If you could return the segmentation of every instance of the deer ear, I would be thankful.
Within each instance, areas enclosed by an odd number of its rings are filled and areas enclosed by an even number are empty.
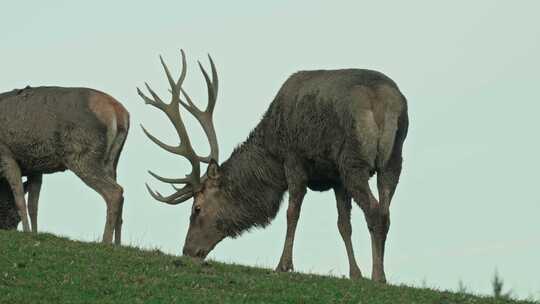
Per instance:
[[[209,164],[207,170],[207,176],[211,179],[219,179],[221,175],[219,164],[213,159],[212,159]]]

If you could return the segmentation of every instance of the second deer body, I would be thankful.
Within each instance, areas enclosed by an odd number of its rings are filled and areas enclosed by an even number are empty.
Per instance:
[[[10,209],[9,201],[14,199],[19,218],[10,215],[11,222],[23,221],[23,231],[30,231],[30,223],[33,231],[37,231],[37,218],[38,202],[42,181],[42,175],[70,169],[89,186],[98,192],[107,202],[107,217],[102,242],[111,243],[115,232],[115,242],[120,244],[123,197],[123,189],[116,181],[116,168],[129,128],[129,113],[118,101],[103,92],[86,88],[41,87],[27,88],[0,94],[0,177],[3,192],[8,184],[13,196],[8,195],[3,210]],[[22,176],[27,176],[28,208],[25,200]]]

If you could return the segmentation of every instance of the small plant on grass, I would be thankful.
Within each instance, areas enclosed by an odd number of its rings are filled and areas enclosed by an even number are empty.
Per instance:
[[[509,291],[505,293],[503,293],[504,282],[502,278],[500,278],[500,277],[497,270],[496,270],[492,281],[492,285],[494,298],[499,299],[510,299],[511,297],[511,291]]]
[[[463,294],[467,294],[468,292],[468,290],[466,286],[461,279],[460,279],[458,283],[458,293]]]

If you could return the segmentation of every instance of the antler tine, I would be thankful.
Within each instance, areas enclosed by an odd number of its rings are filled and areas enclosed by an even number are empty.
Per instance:
[[[206,110],[208,114],[209,126],[205,131],[206,134],[209,140],[211,151],[209,155],[206,159],[201,159],[202,162],[209,163],[212,159],[219,162],[219,148],[216,134],[215,129],[213,122],[213,113],[217,99],[218,89],[218,80],[217,71],[214,63],[210,55],[208,55],[209,61],[211,66],[212,78],[211,87],[212,85],[212,90],[210,90],[210,85],[209,81],[208,76],[201,64],[200,66],[201,70],[205,78],[208,88],[208,102]]]
[[[159,192],[153,190],[147,185],[149,184],[145,184],[148,191],[151,196],[158,201],[169,204],[174,205],[178,204],[185,201],[193,196],[192,190],[190,185],[186,185],[186,186],[175,193],[171,195],[166,197],[162,196]]]
[[[201,71],[205,79],[208,93],[208,102],[205,110],[203,111],[198,108],[193,102],[188,93],[181,87],[180,90],[182,94],[189,104],[180,101],[180,104],[194,116],[200,123],[208,139],[210,146],[210,152],[208,156],[204,157],[198,156],[199,161],[206,163],[210,163],[211,160],[219,161],[219,148],[213,120],[213,113],[217,99],[218,87],[218,77],[215,65],[210,55],[208,55],[211,67],[212,75],[212,81],[206,71],[200,62],[198,62]]]
[[[180,89],[187,74],[187,70],[186,68],[187,66],[185,53],[184,53],[183,49],[180,50],[181,54],[182,61],[181,63],[182,69],[181,74],[177,82],[177,85]]]
[[[193,197],[193,193],[188,193],[190,194],[185,194],[181,196],[174,200],[174,202],[172,204],[176,205],[186,201]]]
[[[165,108],[166,104],[162,102],[162,100],[158,98],[158,100],[157,101],[148,97],[138,88],[137,87],[137,92],[140,97],[145,101],[145,103],[153,106],[162,110]],[[145,84],[146,88],[152,93],[153,92],[150,87],[146,82]]]
[[[182,153],[181,152],[178,146],[174,146],[168,145],[164,143],[158,139],[149,132],[147,131],[145,127],[141,124],[141,127],[145,135],[155,143],[162,148],[171,153],[178,154]]]
[[[156,174],[151,171],[148,171],[148,173],[158,180],[165,183],[176,184],[184,184],[190,181],[190,179],[188,178],[165,178],[160,176]]]
[[[163,59],[161,55],[160,54],[159,58],[166,75],[170,86],[171,87],[173,100],[171,103],[172,104],[174,103],[174,99],[178,97],[180,92],[179,91],[179,87],[172,77],[168,68]],[[184,73],[184,66],[183,69],[182,73]]]
[[[208,89],[208,96],[209,100],[205,112],[213,113],[213,112],[217,98],[218,90],[218,78],[216,69],[213,60],[209,54],[208,57],[211,67],[212,77],[212,81],[210,81],[208,74],[199,61],[199,66],[204,76]]]

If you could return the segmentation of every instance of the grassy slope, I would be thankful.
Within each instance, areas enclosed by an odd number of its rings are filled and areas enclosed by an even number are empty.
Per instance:
[[[142,251],[135,248],[106,246],[100,244],[76,242],[46,234],[33,235],[17,232],[0,231],[0,303],[86,303],[90,302],[111,303],[326,303],[519,303],[512,301],[499,301],[467,295],[406,287],[380,285],[367,280],[356,281],[322,276],[292,273],[280,274],[264,269],[212,262],[198,263],[188,259],[163,254],[157,251]]]

